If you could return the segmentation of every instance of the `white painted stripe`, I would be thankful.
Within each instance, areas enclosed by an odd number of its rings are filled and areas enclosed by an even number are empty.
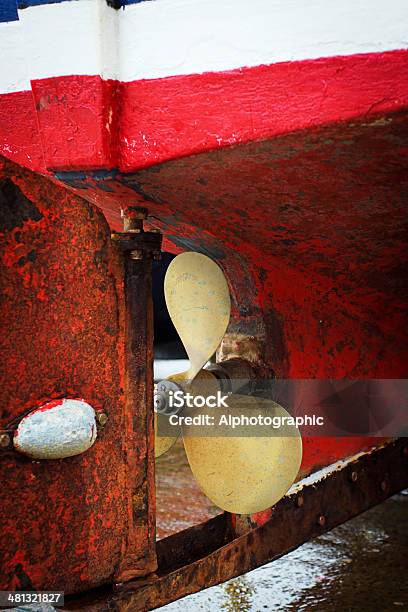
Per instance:
[[[27,74],[26,61],[24,53],[24,47],[23,32],[21,26],[18,21],[0,23],[0,55],[1,59],[0,72],[0,92],[3,93],[22,91],[30,89],[30,81]]]
[[[104,0],[78,0],[46,5],[35,6],[19,11],[19,18],[24,31],[26,53],[31,79],[36,79],[74,74],[85,75],[97,75],[105,72],[106,76],[115,78],[116,64],[115,60],[116,30],[113,26],[117,25],[117,11],[108,6]]]
[[[24,53],[31,79],[78,74],[96,75],[128,81],[233,69],[279,62],[408,48],[408,0],[158,0],[131,5],[117,11],[107,6],[104,0],[77,0],[77,1],[30,7],[19,12],[21,22],[15,22],[24,32]],[[22,63],[16,59],[15,34],[10,24],[0,24],[0,52],[3,59],[0,77],[0,91],[16,90],[26,77]],[[12,69],[15,77],[9,77]]]
[[[157,0],[135,5],[132,13],[126,9],[122,14],[120,48],[121,79],[127,81],[135,79],[154,78],[210,71],[223,71],[241,67],[323,57],[389,50],[408,47],[408,0],[176,0]]]

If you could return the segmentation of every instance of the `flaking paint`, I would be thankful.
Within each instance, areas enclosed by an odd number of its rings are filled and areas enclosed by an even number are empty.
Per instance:
[[[0,271],[2,291],[1,348],[1,378],[2,398],[0,425],[2,429],[37,406],[52,401],[59,403],[63,397],[84,397],[97,412],[102,411],[110,417],[95,443],[85,454],[56,461],[33,461],[14,451],[2,452],[0,458],[1,491],[0,546],[2,553],[0,583],[2,589],[50,589],[77,592],[114,580],[117,569],[131,551],[138,576],[155,569],[151,520],[147,515],[143,498],[137,498],[137,489],[129,487],[130,478],[144,489],[152,484],[152,474],[145,469],[145,456],[135,463],[132,458],[142,432],[130,439],[129,418],[125,405],[125,339],[123,262],[121,256],[111,244],[109,227],[97,208],[49,181],[2,159],[0,181],[14,184],[15,190],[6,189],[7,205],[21,213],[13,215],[14,227],[1,225]],[[131,523],[130,517],[139,512],[137,524]],[[145,385],[143,376],[138,383],[142,391]],[[30,205],[22,206],[25,197]],[[141,401],[135,408],[142,411]]]

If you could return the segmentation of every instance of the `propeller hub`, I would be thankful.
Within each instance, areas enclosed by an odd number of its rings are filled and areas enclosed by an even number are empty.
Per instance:
[[[170,380],[162,380],[157,384],[154,399],[154,408],[157,413],[170,416],[170,415],[177,414],[184,408],[184,392],[181,386]]]
[[[233,358],[210,365],[205,369],[211,372],[217,379],[220,385],[220,388],[223,393],[237,393],[252,394],[256,388],[256,372],[252,363],[240,358]]]

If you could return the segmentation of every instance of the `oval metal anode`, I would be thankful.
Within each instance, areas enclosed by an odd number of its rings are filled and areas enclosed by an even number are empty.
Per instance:
[[[82,399],[61,399],[51,401],[32,411],[21,420],[15,433],[13,441],[15,450],[33,459],[62,459],[78,455],[86,451],[94,444],[97,434],[96,422],[94,409]]]

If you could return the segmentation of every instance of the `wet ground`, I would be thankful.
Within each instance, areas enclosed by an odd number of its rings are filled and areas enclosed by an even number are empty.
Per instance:
[[[330,532],[304,545],[280,559],[238,578],[160,608],[164,612],[290,612],[382,612],[408,610],[408,494],[400,494]],[[189,470],[181,442],[157,461],[157,476],[158,538],[203,521],[219,512],[198,489]]]

